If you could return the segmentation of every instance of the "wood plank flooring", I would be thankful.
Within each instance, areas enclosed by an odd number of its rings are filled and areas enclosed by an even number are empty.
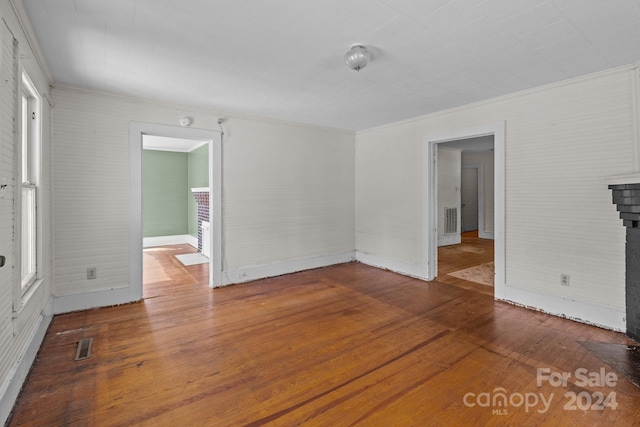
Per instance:
[[[145,277],[155,283],[146,286],[144,302],[55,316],[16,407],[10,426],[234,426],[238,425],[407,426],[491,425],[610,426],[640,426],[640,390],[620,375],[614,386],[583,385],[575,373],[580,367],[590,372],[614,372],[580,345],[579,340],[626,344],[632,342],[623,335],[494,301],[492,296],[461,283],[424,282],[356,263],[335,266],[211,290],[203,266],[184,267],[172,256],[189,251],[188,247],[167,247],[145,252]],[[581,407],[586,408],[586,398],[597,400],[597,393],[615,394],[616,408],[571,410],[570,393],[582,396]],[[566,385],[537,384],[537,368],[549,368],[552,373],[572,373]],[[74,363],[76,343],[85,337],[95,338],[92,358]],[[505,407],[492,399],[502,391],[508,397]],[[440,259],[440,273],[451,271],[445,257]],[[541,396],[551,403],[546,408],[540,401]]]
[[[438,248],[438,275],[437,280],[442,283],[446,283],[488,295],[494,295],[494,288],[488,286],[458,278],[448,275],[451,273],[489,262],[494,261],[494,241],[487,239],[480,239],[476,230],[471,232],[466,232],[462,234],[462,241],[460,245],[444,246]]]

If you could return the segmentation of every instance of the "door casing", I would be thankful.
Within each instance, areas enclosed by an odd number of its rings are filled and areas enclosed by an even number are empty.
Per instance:
[[[421,217],[422,233],[421,239],[422,245],[421,269],[423,277],[427,280],[434,280],[437,276],[437,238],[438,234],[437,227],[437,144],[462,139],[492,135],[494,139],[494,212],[495,275],[494,298],[504,300],[506,278],[505,251],[505,120],[471,127],[436,133],[426,135],[423,139],[422,146],[422,213]]]

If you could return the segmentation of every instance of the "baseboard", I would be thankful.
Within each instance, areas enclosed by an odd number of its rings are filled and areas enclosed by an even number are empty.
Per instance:
[[[53,310],[55,314],[59,314],[88,309],[112,306],[130,303],[141,300],[142,295],[137,295],[135,291],[129,287],[124,287],[120,288],[105,289],[79,293],[60,294],[54,296]]]
[[[222,286],[230,284],[242,283],[259,279],[278,276],[282,275],[306,270],[355,261],[355,251],[350,251],[342,253],[305,259],[295,260],[279,263],[231,270],[222,272]]]
[[[425,280],[426,274],[423,270],[423,267],[419,264],[411,263],[403,261],[370,254],[365,252],[357,251],[356,256],[357,261],[370,266],[395,272],[404,275],[420,279]]]
[[[38,323],[24,349],[15,363],[0,390],[0,425],[4,425],[9,417],[23,385],[43,341],[47,330],[52,319],[53,305],[53,301],[51,298],[40,316]]]
[[[626,331],[626,311],[624,307],[615,307],[587,302],[505,285],[505,297],[498,299],[538,311],[607,329],[622,332]],[[357,250],[356,259],[361,263],[419,279],[425,280],[426,275],[422,273],[421,265],[369,254]]]
[[[444,246],[460,244],[461,242],[461,236],[460,234],[457,234],[453,235],[447,235],[439,237],[438,238],[438,246]]]
[[[478,237],[482,239],[486,239],[495,240],[494,237],[494,232],[488,232],[479,230],[479,235]]]
[[[626,311],[625,307],[614,307],[606,305],[587,302],[531,290],[505,285],[505,292],[503,300],[509,302],[553,315],[612,330],[621,332],[625,332],[626,328]]]
[[[197,238],[188,234],[186,235],[158,236],[156,237],[147,237],[143,238],[143,248],[168,245],[185,244],[189,244],[197,248]],[[192,243],[195,239],[195,245]]]

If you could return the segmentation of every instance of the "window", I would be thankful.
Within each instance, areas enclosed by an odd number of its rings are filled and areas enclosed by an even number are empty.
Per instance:
[[[21,286],[23,296],[37,279],[38,260],[38,222],[37,218],[38,210],[38,194],[40,138],[41,119],[40,114],[40,98],[33,84],[27,75],[23,72],[22,79],[21,118],[21,150],[20,173],[22,183],[21,196],[21,211],[20,220],[21,236],[20,243],[21,265]]]

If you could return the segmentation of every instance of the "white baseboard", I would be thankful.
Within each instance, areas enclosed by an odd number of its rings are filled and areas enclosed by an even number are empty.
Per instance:
[[[494,232],[488,232],[480,230],[479,231],[479,238],[486,239],[495,240],[494,237]]]
[[[505,285],[505,298],[498,299],[538,311],[611,330],[623,332],[626,330],[626,307],[614,307],[575,300],[516,287]],[[420,265],[369,254],[357,250],[355,259],[364,264],[392,271],[404,275],[424,280],[426,275],[422,273]]]
[[[425,280],[426,274],[422,271],[423,267],[419,264],[411,263],[404,261],[374,255],[359,251],[356,251],[356,257],[357,261],[370,266],[391,271],[404,275],[420,279]]]
[[[168,245],[183,244],[189,244],[197,248],[197,238],[188,234],[186,235],[158,236],[156,237],[147,237],[143,238],[143,248],[151,247]],[[195,244],[193,243],[195,240]]]
[[[439,237],[438,238],[438,246],[444,246],[460,244],[461,242],[461,235],[459,234],[456,234],[452,235],[447,235]]]
[[[129,287],[97,290],[87,292],[56,295],[54,297],[53,309],[55,314],[59,314],[88,309],[112,306],[130,303],[141,300],[142,295],[137,295],[136,291]]]
[[[572,299],[507,285],[505,285],[504,301],[510,302],[547,313],[553,315],[570,319],[579,322],[589,324],[603,328],[622,332],[626,331],[626,307],[615,307]]]
[[[242,283],[254,280],[282,275],[310,269],[351,262],[356,259],[354,250],[337,254],[304,259],[296,260],[273,264],[231,270],[222,272],[222,286],[230,284]]]
[[[51,298],[40,316],[38,323],[24,349],[20,354],[15,364],[10,371],[0,390],[0,425],[4,425],[10,415],[16,400],[43,341],[47,330],[52,319],[53,306],[53,301]]]

